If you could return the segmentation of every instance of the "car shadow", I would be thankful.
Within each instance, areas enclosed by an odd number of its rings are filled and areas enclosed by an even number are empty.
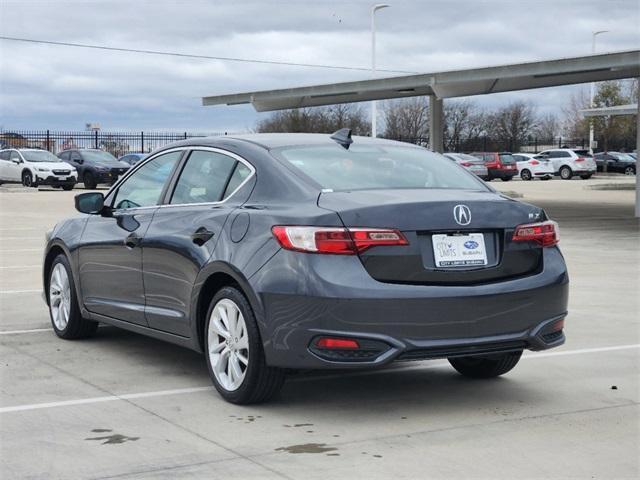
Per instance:
[[[501,409],[506,416],[513,410],[533,401],[537,404],[551,401],[552,396],[540,391],[537,385],[518,376],[517,366],[513,373],[496,379],[480,380],[469,379],[460,375],[444,360],[419,362],[397,362],[381,369],[303,371],[290,373],[281,392],[271,403],[246,408],[287,415],[287,411],[307,411],[311,408],[329,412],[351,412],[361,417],[365,411],[373,415],[397,411],[404,416],[430,409],[434,411],[472,411],[485,410],[494,414]],[[164,372],[180,372],[204,387],[211,384],[203,355],[185,348],[113,327],[101,327],[97,335],[87,341],[109,349],[116,356],[136,355],[131,363],[152,364]],[[223,401],[216,393],[212,391],[212,401]],[[166,385],[165,389],[171,389],[172,385]]]

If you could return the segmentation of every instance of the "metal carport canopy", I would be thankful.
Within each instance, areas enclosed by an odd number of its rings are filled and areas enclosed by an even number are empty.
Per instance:
[[[275,90],[271,90],[203,97],[203,106],[222,105],[252,104],[257,111],[270,111],[284,109],[427,95],[434,95],[439,98],[446,98],[487,94],[582,83],[640,77],[640,49],[592,55],[489,67],[412,75]]]

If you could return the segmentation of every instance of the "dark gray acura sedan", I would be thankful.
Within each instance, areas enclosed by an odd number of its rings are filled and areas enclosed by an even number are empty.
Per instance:
[[[558,226],[540,208],[505,197],[447,158],[417,146],[386,140],[355,137],[346,128],[331,135],[293,134],[263,134],[192,139],[159,149],[134,167],[106,193],[83,193],[76,197],[76,209],[85,214],[59,223],[48,235],[43,271],[45,295],[56,335],[67,340],[93,335],[100,321],[204,352],[214,386],[226,400],[236,403],[261,402],[273,397],[290,369],[335,369],[380,367],[394,361],[446,358],[462,375],[484,378],[499,376],[514,368],[524,349],[541,350],[561,345],[568,298],[568,273],[558,245]]]

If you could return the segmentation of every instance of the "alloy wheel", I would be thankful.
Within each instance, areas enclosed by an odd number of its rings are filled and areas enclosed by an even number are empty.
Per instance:
[[[246,324],[242,313],[236,303],[227,298],[223,298],[213,308],[209,322],[208,341],[208,353],[211,366],[216,379],[223,388],[228,391],[235,391],[240,387],[245,377],[249,363],[249,342]]]
[[[65,329],[69,320],[71,309],[71,292],[68,274],[63,264],[57,263],[54,268],[50,280],[49,292],[50,306],[53,322],[56,328],[61,331]]]
[[[23,186],[26,187],[31,187],[32,185],[32,181],[31,174],[27,173],[26,172],[23,176]]]
[[[632,167],[627,167],[624,172],[626,176],[627,175],[635,175],[635,169]]]

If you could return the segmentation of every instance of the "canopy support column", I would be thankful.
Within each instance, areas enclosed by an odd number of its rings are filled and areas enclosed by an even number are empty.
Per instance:
[[[444,119],[443,100],[438,98],[434,95],[429,95],[429,145],[432,151],[442,153],[444,152]]]

